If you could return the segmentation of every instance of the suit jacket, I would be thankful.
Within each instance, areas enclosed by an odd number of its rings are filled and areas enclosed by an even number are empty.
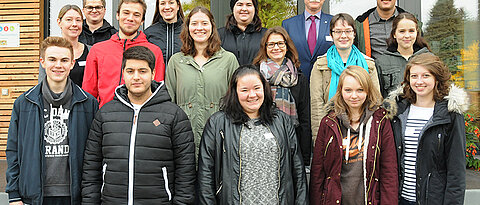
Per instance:
[[[329,32],[330,22],[333,15],[326,14],[322,12],[321,14],[320,21],[319,31],[316,44],[313,56],[310,52],[307,41],[306,37],[305,24],[305,20],[304,13],[285,20],[282,23],[282,27],[285,28],[288,33],[293,41],[298,52],[300,63],[301,61],[300,69],[307,78],[310,79],[311,70],[318,56],[325,54],[328,49],[333,43],[332,37],[325,37],[330,36]]]

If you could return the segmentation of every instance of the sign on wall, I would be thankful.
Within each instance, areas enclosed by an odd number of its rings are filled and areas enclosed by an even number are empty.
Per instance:
[[[18,23],[0,23],[0,47],[20,47],[20,24]]]

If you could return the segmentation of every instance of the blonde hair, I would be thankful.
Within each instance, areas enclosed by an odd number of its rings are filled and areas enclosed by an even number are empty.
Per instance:
[[[374,110],[381,105],[382,101],[382,97],[379,91],[375,87],[368,72],[363,68],[359,66],[355,66],[351,65],[346,68],[339,77],[339,81],[336,93],[331,99],[334,104],[335,115],[339,115],[343,113],[347,113],[349,117],[349,120],[351,120],[350,111],[348,106],[343,98],[342,94],[342,90],[345,79],[347,76],[351,76],[357,80],[367,94],[367,96],[364,103],[363,103],[361,111],[363,112],[364,109],[367,108],[370,110]]]
[[[70,10],[73,10],[77,12],[80,16],[83,21],[83,15],[82,11],[79,7],[75,5],[68,4],[64,6],[60,9],[57,19],[62,20],[63,16]]]

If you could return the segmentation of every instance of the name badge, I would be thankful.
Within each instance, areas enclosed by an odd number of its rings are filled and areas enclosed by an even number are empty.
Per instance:
[[[85,66],[86,65],[86,61],[78,61],[79,66]]]
[[[271,133],[267,133],[265,134],[264,135],[265,139],[270,139],[274,138],[274,135]]]
[[[333,38],[329,35],[330,36],[325,36],[325,40],[328,41],[333,41]]]

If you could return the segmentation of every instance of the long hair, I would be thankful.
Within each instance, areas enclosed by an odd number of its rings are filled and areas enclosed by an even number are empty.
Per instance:
[[[159,11],[159,1],[161,0],[156,0],[156,4],[154,16],[152,23],[153,24],[154,24],[161,21],[162,20],[163,22],[163,17],[161,15]],[[177,19],[180,19],[182,21],[184,20],[184,16],[182,6],[180,0],[175,0],[179,7],[179,10],[177,12]]]
[[[413,47],[414,51],[418,50],[424,47],[428,47],[427,48],[430,52],[430,48],[427,42],[421,35],[421,29],[419,28],[418,21],[414,15],[407,12],[403,12],[405,13],[401,13],[395,17],[392,23],[392,28],[391,32],[387,41],[388,50],[393,52],[397,51],[398,45],[397,41],[394,37],[396,31],[399,23],[401,20],[406,19],[413,21],[415,23],[417,32],[416,39],[413,45]]]
[[[262,28],[262,23],[260,18],[258,15],[258,1],[256,0],[251,0],[253,4],[255,9],[255,13],[252,21],[253,22],[249,23],[253,25],[255,29],[253,30],[256,32],[260,32]],[[227,30],[232,31],[232,30],[237,24],[238,23],[235,18],[233,14],[234,13],[230,14],[227,17],[226,25],[225,26]]]
[[[75,11],[79,14],[83,21],[83,15],[82,11],[79,7],[75,5],[68,4],[64,6],[60,9],[57,19],[62,20],[63,16],[70,10],[74,10]]]
[[[259,110],[260,117],[260,121],[265,124],[271,124],[275,115],[275,107],[272,92],[270,88],[269,84],[257,68],[252,65],[243,65],[236,69],[232,76],[229,84],[228,89],[224,97],[222,97],[220,105],[220,110],[226,113],[227,116],[235,123],[239,124],[244,123],[250,120],[248,116],[243,110],[242,106],[240,104],[238,97],[237,89],[238,79],[244,76],[249,75],[254,75],[258,77],[262,83],[264,92],[264,100]]]
[[[180,34],[180,38],[182,42],[181,52],[185,55],[197,56],[197,49],[196,51],[193,38],[190,36],[189,27],[190,22],[193,15],[199,12],[206,14],[210,20],[212,27],[212,32],[210,37],[209,37],[207,46],[204,51],[203,56],[208,58],[213,56],[215,53],[221,49],[221,42],[212,13],[204,7],[199,6],[192,9],[192,10],[187,17],[182,27],[182,30]]]
[[[449,91],[450,84],[449,80],[451,76],[450,72],[443,62],[440,59],[440,58],[431,53],[422,53],[414,57],[407,63],[404,75],[404,81],[402,82],[403,88],[403,97],[411,103],[416,103],[416,94],[413,90],[410,85],[410,71],[413,66],[420,66],[426,69],[434,76],[435,80],[435,86],[433,90],[433,97],[435,102],[441,101],[444,97],[448,95]]]
[[[279,26],[277,26],[267,30],[261,39],[260,48],[257,55],[253,61],[252,63],[255,65],[259,66],[261,62],[266,60],[268,58],[266,45],[269,37],[273,34],[277,34],[282,35],[284,39],[286,42],[286,47],[287,51],[285,56],[290,59],[295,66],[296,68],[300,67],[300,62],[298,58],[298,53],[294,44],[292,40],[289,35],[285,29]]]
[[[349,120],[351,120],[351,112],[342,95],[342,91],[345,79],[348,76],[355,78],[366,92],[367,96],[362,106],[361,110],[362,112],[366,109],[373,110],[380,106],[382,102],[382,97],[379,91],[375,87],[367,71],[363,68],[359,66],[355,66],[351,65],[346,68],[339,77],[339,81],[336,93],[332,98],[334,105],[335,114],[339,115],[343,113],[347,113],[349,117]]]

